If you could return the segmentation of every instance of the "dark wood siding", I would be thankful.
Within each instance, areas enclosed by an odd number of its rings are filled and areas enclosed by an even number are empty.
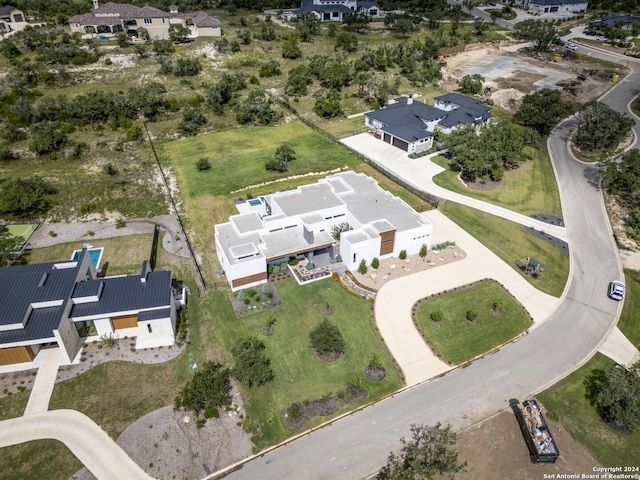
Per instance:
[[[393,252],[395,240],[395,230],[391,230],[393,231],[384,232],[380,234],[381,239],[380,254],[381,255],[389,254]]]
[[[232,280],[232,286],[237,287],[249,284],[255,282],[267,279],[267,272],[260,273]]]

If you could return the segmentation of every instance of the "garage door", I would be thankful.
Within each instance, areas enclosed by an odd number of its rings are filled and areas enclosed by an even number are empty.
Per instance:
[[[383,140],[387,143],[392,143],[391,139],[392,139],[391,135],[387,133],[384,133]]]
[[[33,360],[33,350],[28,346],[22,346],[18,347],[12,347],[0,349],[0,365],[7,365],[19,363],[29,362]]]
[[[403,149],[401,150],[407,151],[408,149],[408,143],[399,139],[394,137],[393,140],[393,145],[397,147]]]
[[[558,6],[553,6],[555,7],[551,7],[550,10],[551,13],[558,12],[559,8]]]
[[[138,317],[136,313],[132,315],[128,315],[111,318],[113,329],[116,330],[128,328],[137,328],[137,323]]]

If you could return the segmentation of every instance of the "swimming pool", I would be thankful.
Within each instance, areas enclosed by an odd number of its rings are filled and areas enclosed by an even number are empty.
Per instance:
[[[89,248],[88,253],[92,264],[95,270],[97,270],[103,253],[104,247],[100,247],[98,248]],[[74,250],[71,260],[75,261],[79,260],[82,250]]]
[[[249,205],[254,206],[259,206],[263,203],[261,199],[249,199],[248,201]]]

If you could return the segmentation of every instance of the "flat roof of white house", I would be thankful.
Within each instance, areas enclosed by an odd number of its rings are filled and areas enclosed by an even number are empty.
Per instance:
[[[289,217],[311,213],[320,210],[344,205],[343,201],[336,195],[330,185],[320,183],[299,187],[295,190],[275,194],[269,197],[269,203],[278,205],[284,214]]]
[[[262,236],[266,246],[264,253],[268,260],[294,255],[298,252],[307,251],[333,244],[334,240],[328,233],[324,232],[316,233],[310,243],[303,235],[302,227],[292,228],[264,234]]]
[[[257,230],[262,228],[262,222],[260,216],[255,212],[251,212],[243,214],[237,215],[230,217],[230,221],[233,222],[240,233],[246,233]]]

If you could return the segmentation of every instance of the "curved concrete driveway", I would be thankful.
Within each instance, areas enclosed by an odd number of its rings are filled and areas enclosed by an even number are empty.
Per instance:
[[[567,233],[565,228],[549,224],[493,204],[457,193],[438,186],[433,181],[433,177],[445,169],[428,160],[433,155],[412,159],[402,150],[374,137],[368,133],[364,133],[343,139],[341,142],[356,151],[384,169],[395,175],[419,190],[425,191],[444,199],[465,205],[506,219],[543,232],[563,240],[567,241]]]
[[[85,415],[75,410],[54,410],[40,414],[21,417],[0,422],[0,448],[34,440],[49,439],[54,439],[64,443],[79,460],[100,480],[149,480],[153,479],[132,460],[95,422]]]
[[[467,255],[465,259],[393,280],[382,287],[377,296],[375,306],[376,322],[388,348],[404,373],[407,386],[412,386],[445,372],[451,368],[435,356],[426,344],[413,324],[411,310],[413,304],[420,299],[439,292],[487,278],[494,279],[503,285],[528,311],[537,326],[546,319],[559,305],[560,300],[536,289],[517,272],[477,240],[437,210],[434,210],[421,214],[432,223],[434,230],[434,243],[455,240],[457,246],[463,249]]]

